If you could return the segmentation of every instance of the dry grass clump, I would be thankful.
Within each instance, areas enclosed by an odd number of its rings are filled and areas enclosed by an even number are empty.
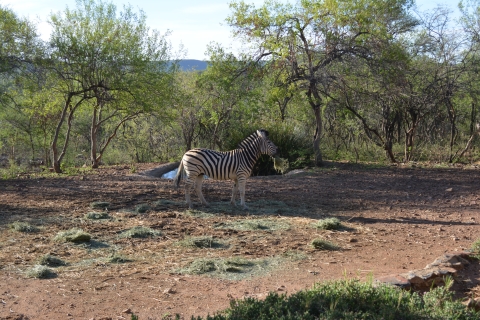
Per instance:
[[[178,242],[179,245],[192,248],[219,248],[224,246],[224,245],[216,240],[211,236],[200,236],[198,237],[187,237],[183,240]]]
[[[147,204],[140,204],[135,207],[135,212],[140,213],[144,213],[148,212],[151,209],[149,205]]]
[[[89,242],[91,239],[91,235],[78,228],[72,228],[72,229],[65,231],[59,232],[54,238],[55,241],[66,242],[75,242],[73,243]]]
[[[341,222],[338,218],[332,217],[334,218],[327,218],[319,220],[315,225],[316,228],[324,230],[336,230],[340,228],[341,226]]]
[[[229,229],[245,231],[265,231],[286,230],[290,228],[290,226],[288,223],[274,219],[244,219],[226,223],[219,223],[213,226],[214,228],[223,229]]]
[[[107,262],[112,263],[124,263],[130,262],[134,261],[130,259],[121,255],[113,254],[107,258]]]
[[[339,250],[340,248],[340,247],[329,241],[319,238],[312,240],[311,244],[315,249],[320,250],[332,251]]]
[[[56,273],[54,272],[49,268],[45,266],[41,265],[36,265],[26,271],[26,276],[30,278],[34,278],[41,279],[51,278],[56,276]]]
[[[107,212],[89,212],[83,216],[87,219],[95,220],[108,219],[110,219],[111,218]]]
[[[38,264],[43,266],[54,267],[64,266],[68,264],[67,263],[61,259],[56,257],[49,254],[47,254],[43,256],[38,260]]]
[[[141,238],[154,237],[160,235],[160,232],[152,229],[148,227],[138,226],[134,227],[124,231],[120,234],[120,238]]]
[[[25,222],[16,221],[8,225],[13,230],[19,232],[26,232],[24,233],[31,232],[37,232],[39,229],[37,227],[33,226],[26,222]]]
[[[107,209],[110,205],[110,203],[108,202],[100,201],[96,201],[91,203],[90,202],[90,207],[94,209]]]

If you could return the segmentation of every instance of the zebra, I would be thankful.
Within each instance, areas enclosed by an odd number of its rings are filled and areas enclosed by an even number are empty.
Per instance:
[[[268,137],[269,133],[265,129],[260,129],[250,135],[238,144],[238,148],[233,150],[224,152],[201,148],[191,149],[184,154],[179,166],[174,182],[177,189],[181,180],[186,174],[185,191],[185,200],[191,210],[193,208],[190,196],[190,190],[194,183],[197,194],[200,200],[204,205],[209,206],[201,191],[204,175],[217,180],[234,180],[231,200],[231,204],[235,205],[236,192],[240,191],[240,204],[245,209],[249,209],[245,203],[245,189],[246,181],[250,174],[255,163],[262,154],[274,156],[280,151]]]

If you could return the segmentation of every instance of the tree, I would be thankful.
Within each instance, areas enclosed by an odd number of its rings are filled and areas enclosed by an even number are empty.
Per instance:
[[[294,83],[306,96],[315,118],[316,126],[313,142],[316,166],[322,164],[320,145],[322,133],[322,108],[325,104],[326,97],[322,92],[328,91],[331,83],[335,80],[330,72],[334,65],[351,56],[372,59],[373,50],[378,44],[389,39],[394,35],[410,30],[417,23],[406,11],[414,4],[411,0],[390,0],[386,1],[358,0],[334,1],[312,0],[302,0],[295,6],[274,1],[268,1],[258,9],[242,1],[234,2],[230,5],[233,12],[227,20],[234,29],[234,34],[250,42],[252,48],[259,48],[254,54],[257,61],[264,60],[269,62],[264,64],[274,68],[283,68],[288,75],[286,83]]]
[[[55,172],[61,172],[60,164],[67,147],[75,112],[81,107],[89,109],[91,113],[90,142],[90,158],[93,168],[98,167],[103,153],[117,133],[118,127],[147,111],[160,110],[169,106],[171,91],[172,72],[176,69],[169,63],[170,47],[165,36],[155,30],[151,31],[146,25],[146,16],[144,12],[134,13],[131,6],[124,6],[123,11],[118,12],[115,5],[101,1],[87,0],[76,0],[77,8],[72,10],[67,7],[63,13],[52,14],[50,19],[53,29],[49,42],[52,49],[50,58],[51,68],[59,80],[58,92],[63,96],[64,101],[52,144],[53,165]],[[58,149],[59,135],[62,130],[66,131],[62,151]],[[107,132],[107,122],[111,129]]]

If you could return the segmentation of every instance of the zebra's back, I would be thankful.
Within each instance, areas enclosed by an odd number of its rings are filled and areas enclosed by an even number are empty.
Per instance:
[[[206,175],[210,178],[219,180],[236,179],[239,169],[242,165],[242,161],[239,150],[225,151],[225,152],[199,148],[198,148],[187,151],[184,155],[182,160],[188,176]]]

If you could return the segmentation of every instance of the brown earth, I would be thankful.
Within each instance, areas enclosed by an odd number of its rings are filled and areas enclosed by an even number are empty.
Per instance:
[[[454,253],[469,249],[474,241],[480,238],[480,170],[470,166],[454,168],[386,167],[333,163],[328,163],[326,168],[282,176],[254,177],[247,181],[247,201],[252,211],[238,209],[201,216],[189,215],[183,200],[183,189],[175,190],[170,180],[147,178],[132,174],[131,166],[119,166],[99,169],[81,176],[50,178],[20,177],[14,180],[0,180],[0,319],[129,319],[132,312],[141,319],[162,319],[178,313],[187,320],[192,316],[212,314],[227,307],[232,298],[256,297],[261,299],[271,291],[290,294],[324,280],[350,278],[363,280],[423,268],[446,252]],[[238,257],[255,260],[269,261],[270,265],[254,275],[238,280],[242,275],[216,277],[187,274],[180,271],[197,258]],[[480,273],[478,263],[473,263],[456,278],[457,297],[480,296]],[[69,265],[55,268],[56,276],[45,279],[28,278],[25,272],[47,253],[63,259]],[[228,228],[228,222],[266,218],[288,225],[288,229],[245,231]],[[230,201],[231,182],[207,180],[203,188],[206,200],[214,203]],[[89,244],[64,243],[52,240],[57,233],[75,227],[81,228],[93,237]],[[177,242],[189,237],[208,235],[224,243],[224,247],[203,249],[180,246]],[[139,224],[161,232],[160,236],[147,238],[120,238],[119,233]],[[96,201],[110,202],[108,212],[112,219],[96,221],[83,218],[86,213],[94,211],[89,205]],[[345,227],[337,231],[317,230],[312,224],[325,217],[338,217]],[[316,238],[328,239],[342,248],[336,251],[314,250],[309,243]],[[41,228],[38,232],[21,233],[8,228],[13,221],[22,221]],[[133,261],[124,263],[112,263],[105,260],[112,254],[122,255]],[[132,211],[138,204],[149,204],[151,209],[144,214]],[[153,168],[159,164],[136,165],[137,172]],[[210,212],[197,204],[196,209]]]

